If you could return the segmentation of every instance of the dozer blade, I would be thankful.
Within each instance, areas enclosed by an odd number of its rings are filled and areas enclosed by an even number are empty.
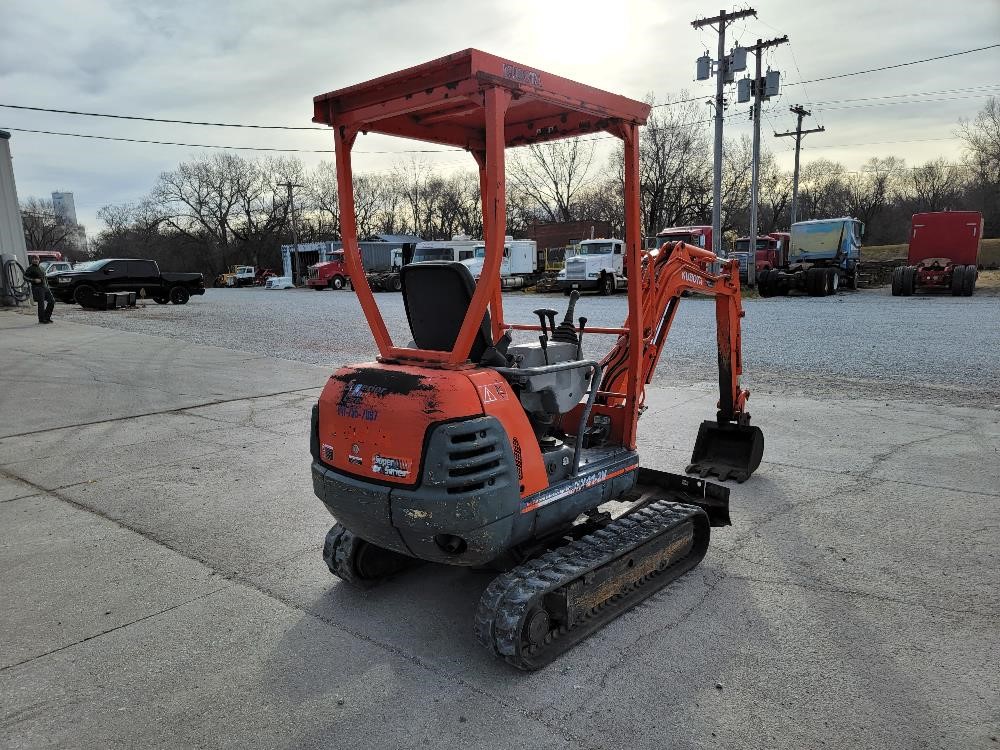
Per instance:
[[[721,480],[734,479],[738,482],[742,482],[749,478],[759,466],[762,459],[764,447],[764,438],[760,427],[727,423],[720,424],[716,421],[704,421],[700,427],[690,463],[685,471],[705,477],[715,473]]]

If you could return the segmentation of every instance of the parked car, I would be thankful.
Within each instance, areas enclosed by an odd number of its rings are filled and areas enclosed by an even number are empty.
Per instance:
[[[90,296],[100,292],[134,291],[141,297],[150,298],[160,304],[172,303],[179,305],[187,303],[191,295],[201,295],[205,293],[204,280],[202,273],[186,273],[160,272],[155,261],[140,259],[104,259],[89,264],[87,268],[64,271],[53,276],[50,286],[55,296],[65,303],[75,302],[80,305]]]
[[[272,276],[266,280],[264,288],[267,289],[287,289],[294,288],[294,285],[290,276]]]
[[[41,268],[45,271],[46,275],[50,276],[56,273],[72,270],[73,268],[72,264],[66,261],[46,261],[39,264]]]

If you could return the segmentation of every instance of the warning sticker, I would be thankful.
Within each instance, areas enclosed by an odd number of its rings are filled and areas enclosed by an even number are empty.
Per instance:
[[[503,383],[498,382],[481,386],[482,390],[482,399],[484,404],[493,403],[499,401],[508,399],[508,393]]]

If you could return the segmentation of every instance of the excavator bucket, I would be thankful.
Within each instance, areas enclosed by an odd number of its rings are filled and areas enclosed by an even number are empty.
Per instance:
[[[721,423],[714,421],[704,421],[700,427],[690,463],[685,471],[705,477],[715,473],[722,481],[731,478],[741,483],[750,477],[759,466],[762,459],[764,447],[764,439],[762,431],[756,426]]]

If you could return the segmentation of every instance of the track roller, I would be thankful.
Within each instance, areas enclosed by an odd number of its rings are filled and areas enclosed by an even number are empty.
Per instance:
[[[710,533],[708,515],[698,507],[660,499],[610,523],[606,527],[530,561],[494,579],[481,598],[475,620],[476,637],[490,651],[520,670],[533,671],[546,665],[603,626],[696,566],[706,554]]]

